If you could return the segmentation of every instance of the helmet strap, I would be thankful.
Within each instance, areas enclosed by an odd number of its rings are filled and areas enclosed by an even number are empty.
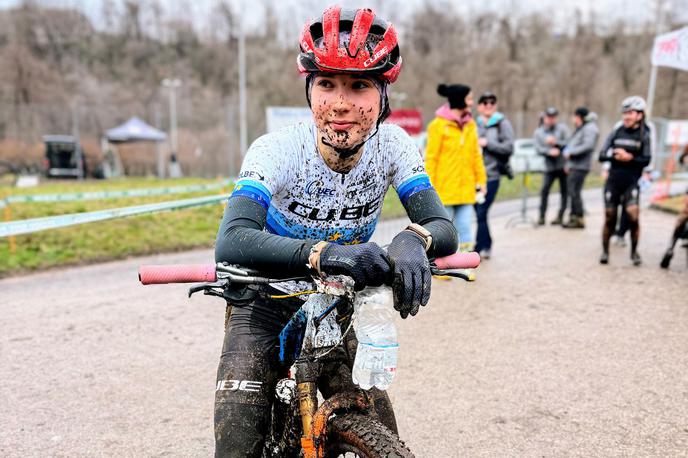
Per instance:
[[[347,159],[355,155],[364,144],[366,142],[364,141],[350,148],[343,148],[337,147],[333,145],[326,140],[324,136],[320,138],[323,144],[333,149],[341,159]]]
[[[306,78],[305,90],[308,107],[311,108],[311,93],[312,85],[316,75],[316,73],[309,73]]]
[[[355,155],[360,149],[360,148],[377,134],[379,130],[380,119],[378,119],[378,123],[376,124],[375,129],[372,134],[368,136],[365,140],[349,148],[345,148],[337,147],[333,145],[326,140],[324,136],[321,139],[322,143],[327,146],[332,148],[339,156],[342,159],[346,159]]]

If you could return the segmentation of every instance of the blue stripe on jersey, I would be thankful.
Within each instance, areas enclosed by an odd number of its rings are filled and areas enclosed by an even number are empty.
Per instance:
[[[232,193],[231,197],[238,196],[245,196],[257,202],[267,210],[271,200],[271,195],[267,188],[259,182],[252,180],[239,180],[236,184]]]
[[[423,190],[432,188],[429,177],[425,172],[421,174],[415,175],[403,182],[397,189],[397,193],[403,205],[405,205],[409,198],[416,193]]]
[[[271,233],[296,239],[307,239],[322,240],[340,244],[350,244],[367,242],[373,234],[377,223],[377,219],[363,226],[351,228],[317,228],[304,226],[294,222],[290,221],[274,207],[269,207],[266,222],[266,229]]]

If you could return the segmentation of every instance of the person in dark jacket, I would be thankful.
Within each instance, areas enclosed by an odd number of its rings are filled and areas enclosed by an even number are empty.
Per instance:
[[[487,190],[484,202],[475,206],[478,224],[475,250],[480,253],[483,258],[487,259],[491,256],[492,240],[488,224],[488,212],[498,192],[501,176],[506,175],[512,178],[512,173],[509,164],[509,159],[513,152],[514,132],[510,123],[503,114],[497,111],[497,97],[492,92],[485,92],[479,97],[477,109],[479,115],[476,120],[478,128],[479,144],[482,148],[484,164],[487,175]]]
[[[562,227],[581,229],[585,227],[584,220],[584,207],[582,197],[582,191],[586,177],[590,170],[592,155],[599,139],[599,130],[596,124],[597,115],[584,107],[578,107],[574,113],[574,124],[576,128],[562,152],[566,161],[565,167],[568,173],[567,182],[567,189],[570,200],[571,208],[569,221]]]
[[[679,238],[688,239],[688,212],[688,191],[687,189],[684,199],[684,204],[675,223],[669,246],[665,252],[659,267],[664,269],[668,269],[672,258],[674,254],[674,248]],[[688,166],[688,144],[678,159],[678,164]]]
[[[536,152],[545,157],[545,168],[543,184],[541,191],[539,225],[544,225],[550,189],[553,183],[558,180],[561,194],[561,203],[557,218],[553,220],[552,224],[562,224],[567,201],[567,178],[564,169],[565,161],[561,152],[569,135],[569,131],[565,124],[557,122],[558,110],[554,107],[550,107],[545,110],[541,124],[533,134]]]
[[[634,265],[639,266],[642,262],[637,250],[639,235],[639,198],[640,192],[638,182],[645,167],[649,165],[651,158],[651,141],[650,130],[645,121],[645,100],[638,96],[626,98],[622,103],[622,125],[612,131],[605,142],[600,152],[599,161],[611,163],[609,174],[604,190],[605,208],[605,223],[603,227],[602,240],[603,253],[600,258],[600,264],[607,264],[609,260],[609,241],[616,227],[618,206],[623,205],[628,215],[631,235],[631,259]]]

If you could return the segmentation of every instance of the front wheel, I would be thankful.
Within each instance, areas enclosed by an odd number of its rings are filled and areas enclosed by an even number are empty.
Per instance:
[[[336,416],[331,420],[329,426],[325,458],[335,458],[339,457],[348,458],[414,458],[414,455],[399,437],[373,417],[356,413],[348,413],[340,416]]]

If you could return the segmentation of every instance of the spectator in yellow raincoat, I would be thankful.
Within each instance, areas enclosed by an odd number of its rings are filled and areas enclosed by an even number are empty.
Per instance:
[[[486,187],[486,174],[479,144],[476,124],[471,115],[471,108],[473,104],[472,95],[470,87],[459,84],[448,85],[440,84],[437,89],[437,93],[449,100],[436,111],[436,117],[429,125],[427,131],[427,143],[425,161],[426,170],[459,234],[460,250],[471,251],[474,245],[473,232],[471,228],[474,204],[484,199]]]

